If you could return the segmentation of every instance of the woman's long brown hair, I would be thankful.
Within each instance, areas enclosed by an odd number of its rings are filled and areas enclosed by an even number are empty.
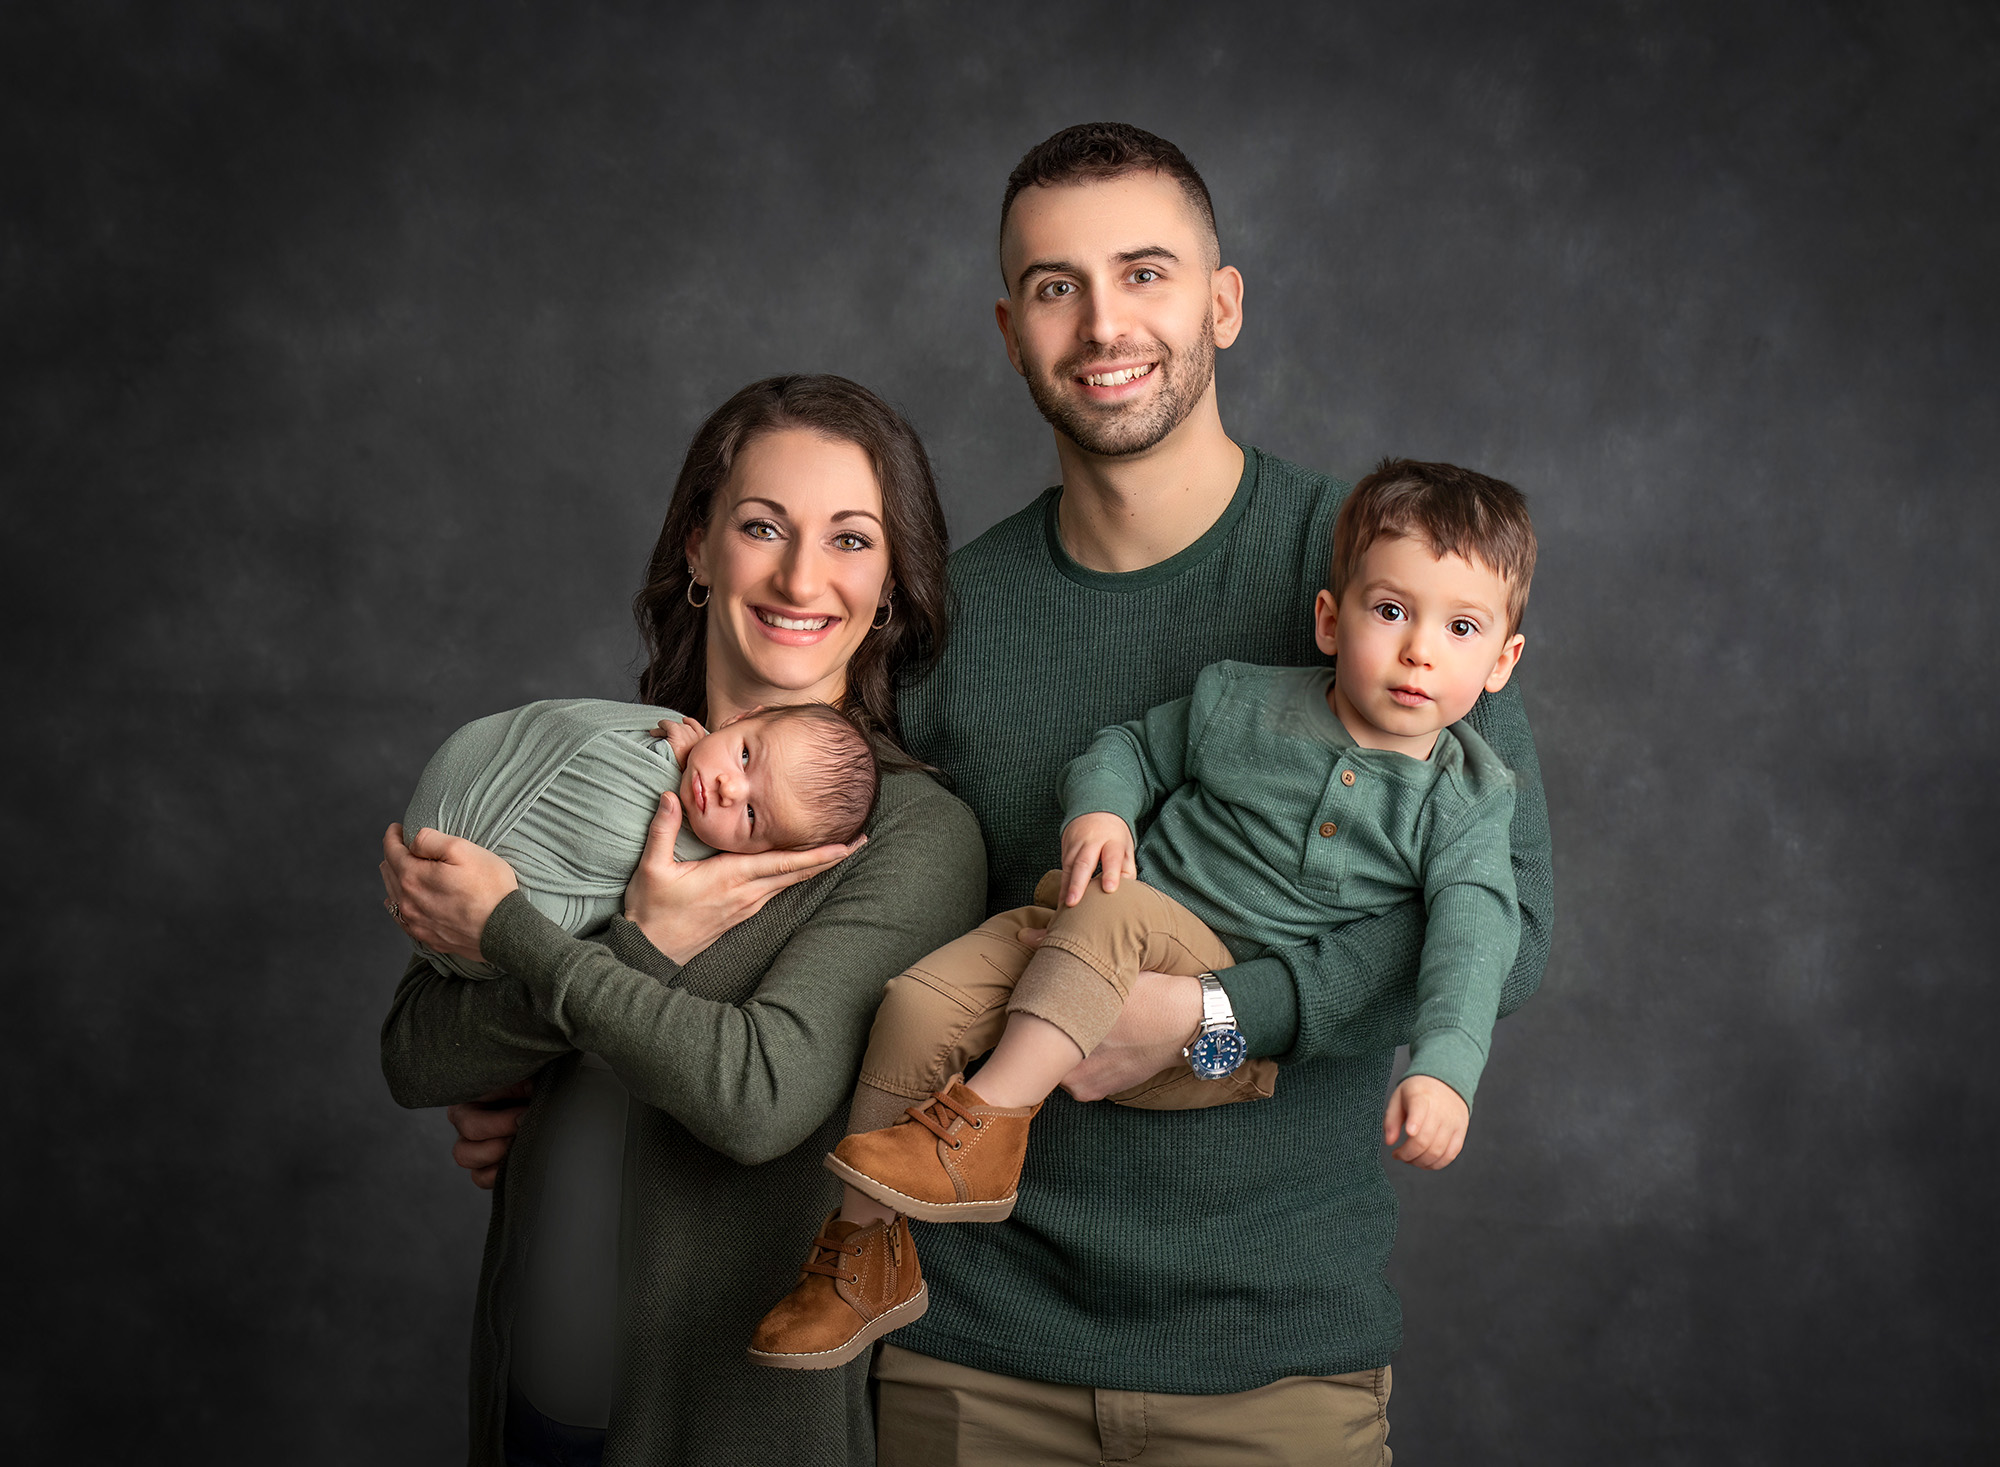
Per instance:
[[[928,459],[915,431],[888,403],[849,379],[831,375],[788,375],[756,381],[735,394],[708,418],[689,445],[634,612],[649,656],[639,684],[640,701],[665,706],[706,721],[706,610],[691,605],[687,544],[693,531],[711,526],[716,498],[743,446],[758,434],[798,427],[854,444],[868,454],[880,487],[895,595],[893,617],[885,628],[869,631],[848,664],[842,708],[900,755],[901,734],[896,692],[928,671],[943,650],[949,622],[949,594],[946,580],[947,530]]]

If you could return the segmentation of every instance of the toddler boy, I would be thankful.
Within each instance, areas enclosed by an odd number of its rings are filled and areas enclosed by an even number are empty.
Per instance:
[[[515,868],[524,897],[566,931],[585,936],[617,914],[665,790],[677,790],[684,819],[674,847],[677,860],[701,859],[722,850],[747,853],[848,843],[866,826],[879,791],[878,767],[867,737],[847,715],[822,703],[759,708],[710,733],[699,722],[656,707],[578,698],[542,701],[477,720],[452,734],[429,761],[403,820],[406,833],[431,827],[488,848]],[[498,976],[492,966],[423,949],[438,970],[470,979]]]
[[[1518,627],[1532,578],[1536,543],[1521,495],[1508,484],[1451,465],[1386,461],[1351,492],[1336,522],[1330,584],[1315,603],[1316,641],[1335,667],[1277,669],[1222,662],[1202,671],[1192,695],[1101,733],[1063,775],[1062,869],[1046,876],[1032,907],[1002,914],[891,982],[874,1026],[847,1137],[827,1160],[849,1189],[791,1292],[761,1323],[750,1358],[785,1368],[831,1368],[922,1313],[928,1302],[906,1220],[996,1221],[1012,1211],[1030,1121],[1050,1092],[1108,1033],[1139,970],[1201,975],[1205,1017],[1180,1066],[1112,1099],[1149,1108],[1188,1108],[1271,1095],[1275,1066],[1244,1057],[1218,972],[1275,944],[1295,944],[1422,894],[1428,913],[1409,1068],[1384,1114],[1385,1139],[1410,1163],[1439,1168],[1457,1156],[1519,928],[1507,838],[1514,802],[1512,773],[1462,720],[1481,694],[1504,687],[1524,645]],[[998,1037],[973,1090],[961,1071]],[[1033,953],[1015,939],[1024,927],[1047,927]]]

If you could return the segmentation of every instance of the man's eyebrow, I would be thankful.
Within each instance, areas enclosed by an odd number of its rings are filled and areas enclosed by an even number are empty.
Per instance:
[[[1023,287],[1031,276],[1042,273],[1081,273],[1074,265],[1067,261],[1050,259],[1032,262],[1023,268],[1015,282],[1017,289]]]
[[[1163,245],[1144,245],[1114,253],[1110,258],[1117,263],[1127,265],[1146,260],[1155,260],[1178,265],[1181,257]],[[1023,288],[1032,276],[1043,273],[1082,273],[1078,267],[1068,261],[1051,259],[1032,262],[1022,269],[1016,280],[1016,288]]]

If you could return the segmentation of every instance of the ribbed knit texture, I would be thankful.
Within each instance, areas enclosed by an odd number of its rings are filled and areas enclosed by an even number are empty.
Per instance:
[[[1139,877],[1189,908],[1241,960],[1392,909],[1421,892],[1427,915],[1410,1072],[1440,1078],[1471,1104],[1488,1049],[1500,989],[1517,952],[1519,928],[1509,850],[1514,779],[1480,736],[1459,724],[1441,731],[1429,759],[1359,746],[1329,705],[1331,668],[1274,668],[1225,661],[1202,671],[1193,694],[1101,732],[1065,772],[1062,793],[1067,820],[1095,810],[1116,814],[1141,833],[1137,852]]]
[[[933,1305],[896,1343],[950,1361],[1016,1376],[1131,1390],[1219,1394],[1253,1388],[1292,1373],[1341,1373],[1385,1364],[1400,1340],[1400,1307],[1381,1272],[1395,1234],[1396,1202],[1382,1168],[1379,1123],[1395,1046],[1411,1032],[1424,924],[1420,902],[1230,969],[1230,993],[1253,1053],[1286,1063],[1273,1100],[1180,1112],[1153,1112],[1051,1096],[1032,1132],[1018,1207],[1005,1224],[917,1227]],[[903,701],[911,751],[945,770],[978,817],[989,855],[989,911],[1023,904],[1058,853],[1060,775],[1099,730],[1189,693],[1201,668],[1226,659],[1289,666],[1323,663],[1312,639],[1312,597],[1326,582],[1332,522],[1346,486],[1249,449],[1244,479],[1220,521],[1189,549],[1146,571],[1108,575],[1076,565],[1059,544],[1055,489],[952,556],[960,611],[941,667]],[[1508,1012],[1535,990],[1546,959],[1552,894],[1548,828],[1533,745],[1515,688],[1481,700],[1468,720],[1517,776],[1512,849],[1523,936],[1500,1006]]]
[[[600,943],[569,936],[517,893],[500,903],[481,939],[505,975],[483,983],[443,975],[419,957],[404,976],[382,1034],[383,1067],[397,1101],[407,1106],[449,1105],[533,1075],[535,1094],[495,1193],[473,1325],[469,1462],[499,1467],[510,1340],[546,1166],[544,1113],[577,1069],[580,1049],[604,1056],[634,1098],[627,1125],[620,1373],[604,1459],[615,1467],[719,1467],[723,1464],[864,1467],[874,1460],[865,1360],[826,1372],[775,1371],[750,1364],[743,1353],[758,1321],[787,1291],[839,1189],[821,1161],[843,1134],[847,1103],[883,983],[903,968],[977,923],[985,867],[967,810],[920,773],[887,776],[865,848],[830,872],[785,890],[682,967],[660,955],[631,923],[614,916]]]

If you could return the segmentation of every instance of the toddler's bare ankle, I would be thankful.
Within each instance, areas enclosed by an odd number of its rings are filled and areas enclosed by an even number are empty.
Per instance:
[[[897,1214],[893,1209],[870,1197],[851,1186],[845,1186],[843,1200],[838,1216],[842,1219],[864,1227],[877,1222],[893,1222]]]

